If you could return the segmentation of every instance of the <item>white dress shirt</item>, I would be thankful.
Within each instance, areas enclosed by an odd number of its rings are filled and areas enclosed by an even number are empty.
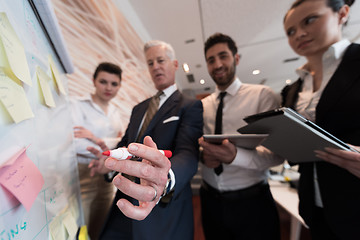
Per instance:
[[[163,104],[177,89],[177,88],[176,84],[174,84],[172,85],[167,88],[163,90],[163,94],[161,95],[160,96],[159,109]]]
[[[119,132],[123,132],[123,124],[120,112],[118,108],[110,103],[107,114],[95,103],[93,101],[90,95],[83,97],[77,97],[71,98],[70,103],[72,115],[74,126],[81,126],[87,129],[93,133],[97,138],[101,138],[110,149],[114,148],[120,140],[122,138],[118,137]],[[83,138],[74,138],[76,152],[78,156],[78,162],[81,163],[88,164],[95,156],[85,149],[90,146],[100,149],[98,145],[87,139]]]
[[[221,191],[231,191],[245,188],[257,183],[262,180],[266,180],[268,176],[268,168],[282,163],[284,159],[274,154],[270,151],[262,146],[258,146],[255,151],[237,147],[237,155],[231,164],[223,164],[223,171],[220,175],[216,175],[213,168],[209,168],[202,164],[202,176],[205,181],[213,187]],[[244,84],[237,77],[234,82],[226,89],[227,93],[224,98],[223,117],[223,125],[222,130],[223,134],[237,134],[237,129],[246,125],[246,122],[242,119],[247,116],[274,109],[279,107],[279,103],[273,91],[268,87],[262,85]],[[204,134],[214,134],[216,113],[219,102],[219,97],[220,90],[216,89],[214,93],[202,100],[204,111]]]
[[[164,103],[177,89],[177,88],[176,84],[174,84],[163,90],[163,94],[159,96],[159,104],[158,109],[162,108],[161,107]],[[145,119],[146,115],[145,113],[142,120],[142,121],[139,127],[137,135],[138,134],[139,134],[141,128]]]

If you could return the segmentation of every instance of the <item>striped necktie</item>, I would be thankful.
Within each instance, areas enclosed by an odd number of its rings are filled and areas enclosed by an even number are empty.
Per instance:
[[[144,121],[140,131],[139,132],[136,142],[139,142],[142,138],[148,126],[158,109],[160,100],[160,96],[164,93],[161,91],[160,91],[154,96],[153,96],[149,103],[149,104]]]

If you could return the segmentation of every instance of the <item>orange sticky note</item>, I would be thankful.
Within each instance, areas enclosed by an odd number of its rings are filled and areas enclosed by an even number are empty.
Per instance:
[[[8,160],[6,164],[0,168],[0,184],[4,187],[11,193],[23,204],[27,211],[29,211],[41,189],[44,184],[44,179],[40,172],[34,163],[30,160],[26,154],[26,150],[24,147],[19,153],[15,154],[12,158]]]

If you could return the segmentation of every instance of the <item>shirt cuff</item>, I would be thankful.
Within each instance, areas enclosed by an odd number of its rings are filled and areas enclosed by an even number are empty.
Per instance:
[[[170,169],[168,175],[170,175],[170,183],[167,184],[170,185],[169,192],[172,191],[175,185],[175,177],[174,173],[170,167]],[[169,176],[168,177],[169,179]]]
[[[254,154],[256,150],[252,149],[246,149],[238,147],[237,148],[237,152],[235,158],[231,164],[230,165],[241,167],[245,167],[246,168],[253,164],[252,161]]]
[[[163,194],[160,197],[157,203],[158,204],[162,198],[173,191],[175,184],[176,180],[175,182],[175,177],[174,173],[171,168],[168,173],[168,179],[166,184],[164,188]]]

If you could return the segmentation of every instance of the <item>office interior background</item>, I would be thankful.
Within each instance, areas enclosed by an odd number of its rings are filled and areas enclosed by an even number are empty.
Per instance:
[[[128,121],[133,106],[139,102],[155,93],[144,59],[142,50],[144,42],[153,39],[158,39],[168,42],[174,47],[179,64],[176,81],[179,88],[185,94],[200,98],[214,91],[215,85],[207,71],[203,50],[203,44],[207,37],[216,32],[220,32],[230,35],[236,42],[241,59],[236,74],[244,83],[262,84],[270,86],[278,94],[284,86],[297,79],[295,69],[305,63],[305,59],[299,56],[289,47],[283,27],[283,17],[293,1],[283,0],[258,0],[254,1],[234,0],[184,0],[180,1],[172,0],[115,0],[111,1],[53,0],[54,8],[75,67],[75,73],[68,76],[70,95],[82,95],[92,91],[91,76],[93,70],[99,61],[110,61],[118,64],[124,69],[122,85],[118,95],[113,101],[123,112],[123,121]],[[354,42],[360,42],[360,14],[360,4],[354,4],[351,10],[349,22],[343,31],[345,37]],[[299,239],[302,226],[298,220],[294,220],[296,216],[301,220],[296,211],[298,203],[294,203],[292,207],[295,212],[290,218],[289,235],[291,239]],[[195,191],[200,185],[199,174],[193,181],[193,187]],[[197,226],[195,234],[201,239],[201,226]],[[195,222],[199,223],[200,219],[195,209]],[[307,239],[308,235],[303,229],[302,239]],[[194,201],[195,207],[199,203]]]
[[[92,1],[74,0],[52,0],[57,17],[75,68],[75,73],[69,75],[69,89],[70,95],[82,95],[92,91],[91,75],[93,70],[100,61],[110,61],[118,64],[124,69],[122,85],[118,95],[113,101],[123,111],[123,120],[127,121],[134,105],[150,96],[155,92],[143,56],[143,43],[152,39],[158,39],[168,42],[174,47],[179,64],[176,82],[180,90],[186,94],[199,97],[211,93],[214,89],[215,85],[208,74],[203,52],[203,44],[207,37],[216,32],[220,32],[230,35],[236,41],[241,58],[237,71],[237,75],[243,82],[268,85],[276,92],[280,92],[285,85],[296,79],[295,69],[303,64],[305,60],[294,53],[288,45],[282,22],[285,13],[293,1],[283,0],[268,1],[264,0],[249,1],[229,0],[222,1],[216,0],[133,0]],[[344,30],[344,36],[354,42],[360,42],[360,14],[360,4],[355,3],[351,9],[350,19]],[[189,71],[185,72],[181,66],[186,63],[189,67]]]
[[[112,101],[122,112],[123,127],[126,127],[133,106],[152,95],[156,92],[146,66],[143,51],[143,44],[148,40],[157,39],[169,42],[175,49],[179,63],[176,82],[180,91],[191,96],[200,98],[214,91],[215,86],[207,71],[203,50],[203,44],[207,37],[216,32],[221,32],[229,35],[236,40],[241,58],[236,74],[243,82],[268,85],[279,93],[285,85],[296,80],[295,69],[306,61],[298,56],[289,48],[282,24],[283,17],[292,2],[288,0],[258,0],[254,1],[234,0],[50,0],[43,0],[52,4],[74,67],[74,72],[61,77],[67,78],[66,87],[70,96],[81,96],[93,92],[92,74],[99,62],[107,61],[116,63],[123,68],[123,76],[122,85],[118,94]],[[57,107],[50,107],[38,100],[39,86],[31,87],[24,85],[35,113],[35,118],[16,124],[9,120],[4,110],[0,119],[1,151],[9,146],[30,143],[28,155],[38,166],[44,175],[46,186],[36,200],[34,207],[28,212],[16,202],[14,197],[7,197],[7,191],[0,191],[0,198],[2,202],[0,209],[0,235],[11,234],[25,223],[32,226],[17,233],[20,238],[24,236],[30,237],[29,232],[39,239],[48,234],[52,224],[63,228],[61,218],[52,218],[62,211],[63,206],[70,210],[77,205],[78,195],[71,199],[66,197],[74,192],[78,193],[77,182],[68,176],[76,176],[76,168],[71,151],[71,120],[65,108],[68,96],[60,94],[54,94]],[[10,17],[12,23],[25,19],[27,20],[13,26],[25,26],[31,29],[39,29],[36,21],[31,22],[29,1],[16,1],[12,2],[3,0],[0,9],[12,9],[5,6],[23,5],[23,9]],[[360,3],[355,3],[351,10],[350,21],[344,29],[344,35],[351,41],[360,43]],[[24,45],[33,47],[26,53],[31,57],[35,56],[35,50],[46,49],[47,45],[32,46],[46,37],[34,31],[31,36],[23,40]],[[44,54],[37,59],[31,58],[30,68],[33,72],[35,64],[47,62],[47,55]],[[199,213],[195,212],[196,224],[200,222]],[[19,33],[27,32],[22,29],[16,28]],[[8,228],[6,232],[1,229],[6,224]],[[182,68],[187,63],[188,71]],[[20,14],[21,18],[17,19],[15,14]],[[43,210],[46,203],[48,212]],[[292,209],[297,209],[295,202]],[[78,215],[74,220],[82,218]],[[194,202],[196,208],[198,202]]]

